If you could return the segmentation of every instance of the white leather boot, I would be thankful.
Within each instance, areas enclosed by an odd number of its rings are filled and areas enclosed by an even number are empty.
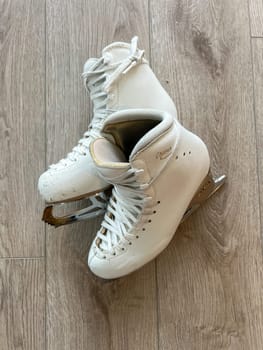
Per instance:
[[[169,113],[150,110],[138,110],[123,111],[112,114],[105,123],[103,133],[110,135],[109,139],[99,138],[92,142],[90,146],[90,151],[100,175],[106,182],[111,183],[114,187],[101,228],[93,242],[89,253],[88,264],[93,273],[100,277],[107,279],[120,277],[132,272],[156,257],[169,243],[182,219],[195,209],[224,183],[225,175],[214,181],[209,173],[210,161],[206,146],[201,139],[181,126]]]
[[[52,213],[52,206],[47,207],[43,216],[44,221],[57,226],[101,214],[105,208],[106,198],[102,193],[109,185],[97,176],[89,151],[89,145],[91,141],[100,136],[101,127],[106,118],[114,111],[130,108],[152,108],[167,111],[176,119],[176,108],[172,100],[160,84],[144,57],[144,51],[137,48],[137,37],[133,37],[131,43],[116,42],[106,47],[102,52],[102,58],[91,58],[85,63],[83,75],[86,87],[89,92],[94,108],[93,112],[94,116],[88,130],[78,144],[67,156],[56,164],[51,165],[48,170],[40,176],[38,186],[40,193],[48,203],[58,203],[72,201],[90,197],[92,201],[91,206],[72,215],[59,218],[54,217]],[[99,192],[99,197],[91,197],[91,196]]]

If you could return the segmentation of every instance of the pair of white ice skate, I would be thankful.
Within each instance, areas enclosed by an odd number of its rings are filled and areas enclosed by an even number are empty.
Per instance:
[[[209,154],[205,145],[201,139],[181,126],[177,119],[176,107],[153,73],[144,57],[144,51],[137,49],[137,36],[129,43],[114,43],[104,48],[101,59],[88,59],[84,67],[84,80],[94,106],[94,116],[88,130],[78,144],[66,158],[51,166],[39,178],[39,191],[49,204],[60,203],[89,197],[90,206],[67,216],[61,217],[53,216],[51,204],[44,210],[43,220],[55,226],[58,226],[90,218],[105,212],[101,226],[91,246],[88,258],[88,264],[93,273],[103,278],[109,279],[123,276],[137,269],[154,258],[168,245],[180,223],[196,209],[224,183],[225,175],[214,181],[209,172],[210,164]]]

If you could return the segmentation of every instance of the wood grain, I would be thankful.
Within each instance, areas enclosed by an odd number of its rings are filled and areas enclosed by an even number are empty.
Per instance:
[[[28,259],[0,260],[0,261],[0,329],[1,349],[4,350],[45,350],[45,288],[44,259]]]
[[[263,37],[263,1],[261,0],[249,0],[250,21],[251,31],[252,38],[253,37]]]
[[[263,348],[263,271],[262,246],[263,198],[263,158],[262,154],[263,142],[262,100],[263,90],[263,39],[254,37],[263,37],[263,0],[187,0],[130,0],[10,1],[0,1],[0,216],[0,350],[59,350],[63,349],[160,350],[259,350]],[[179,228],[173,241],[157,260],[131,275],[118,280],[106,282],[91,275],[86,264],[88,248],[99,226],[100,219],[57,229],[47,228],[45,257],[45,229],[40,219],[44,205],[37,192],[37,178],[46,165],[59,160],[73,147],[86,129],[91,116],[91,107],[81,79],[82,67],[88,57],[99,57],[104,46],[113,41],[129,41],[136,33],[140,38],[139,47],[146,50],[146,57],[151,58],[153,69],[163,85],[175,100],[178,108],[180,121],[203,138],[210,150],[212,171],[217,174],[228,173],[228,184]]]
[[[85,262],[89,245],[99,226],[99,220],[57,229],[48,229],[47,236],[47,349],[53,350],[70,349],[115,349],[157,349],[157,333],[155,271],[154,262],[133,275],[121,280],[106,283],[93,277],[89,272]],[[65,2],[47,0],[47,158],[49,163],[59,159],[69,151],[87,128],[90,106],[80,78],[84,62],[88,57],[101,56],[101,49],[112,41],[129,40],[137,33],[140,37],[140,46],[148,51],[149,44],[148,35],[148,1],[89,1],[85,0]]]
[[[262,117],[263,109],[263,102],[262,98],[263,94],[263,68],[262,64],[263,60],[263,39],[255,39],[255,37],[252,41],[252,49],[254,81],[255,106],[255,121],[257,141],[257,151],[258,167],[257,167],[259,179],[260,198],[261,218],[261,224],[263,221],[263,180],[262,182],[263,174],[263,156],[261,151],[263,148],[263,121]]]
[[[159,349],[193,350],[228,349],[234,350],[245,349],[257,350],[263,348],[262,244],[260,234],[260,224],[255,132],[253,113],[253,92],[252,69],[250,52],[249,21],[246,1],[162,1],[152,0],[150,4],[152,33],[151,52],[153,67],[164,83],[168,80],[170,88],[179,99],[179,114],[183,124],[201,136],[207,144],[211,155],[213,171],[218,175],[227,171],[228,182],[222,191],[216,195],[179,229],[174,240],[167,250],[158,258],[157,265],[159,308]]]
[[[45,153],[44,114],[45,102],[44,85],[45,53],[44,2],[40,0],[32,1],[27,0],[23,1],[0,1],[0,125],[0,147],[1,151],[0,168],[0,257],[13,257],[42,256],[44,252],[44,226],[39,219],[41,216],[42,204],[37,193],[37,181],[39,174],[43,171],[45,163]]]

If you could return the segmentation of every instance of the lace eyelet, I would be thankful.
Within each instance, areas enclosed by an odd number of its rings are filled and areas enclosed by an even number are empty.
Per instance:
[[[136,239],[140,238],[138,237],[140,236],[136,235]]]
[[[132,245],[132,242],[127,243],[130,245]]]

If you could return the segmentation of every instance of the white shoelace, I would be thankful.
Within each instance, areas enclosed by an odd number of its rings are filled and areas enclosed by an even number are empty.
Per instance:
[[[93,111],[93,118],[88,129],[78,143],[67,156],[66,158],[61,159],[58,163],[50,165],[51,170],[66,166],[70,163],[76,161],[79,156],[85,156],[88,151],[90,141],[90,137],[95,138],[99,137],[101,129],[106,117],[115,111],[107,109],[107,103],[111,97],[107,91],[111,84],[117,80],[118,80],[121,74],[126,74],[129,70],[140,62],[145,52],[137,49],[137,42],[138,38],[134,37],[131,42],[130,51],[131,49],[131,54],[121,62],[118,62],[113,64],[109,64],[110,57],[106,54],[102,57],[98,59],[91,58],[87,62],[87,69],[83,74],[85,86],[89,93],[94,106]]]
[[[140,185],[136,180],[136,174],[137,174],[144,170],[135,170],[131,168],[114,180],[115,184],[110,201],[109,201],[103,221],[101,225],[101,228],[96,237],[96,243],[99,238],[99,244],[96,245],[96,254],[102,258],[106,258],[106,254],[116,255],[116,253],[122,251],[124,245],[131,244],[131,241],[137,237],[135,231],[132,232],[142,213],[146,203],[152,198],[147,196],[144,191],[145,185]]]

